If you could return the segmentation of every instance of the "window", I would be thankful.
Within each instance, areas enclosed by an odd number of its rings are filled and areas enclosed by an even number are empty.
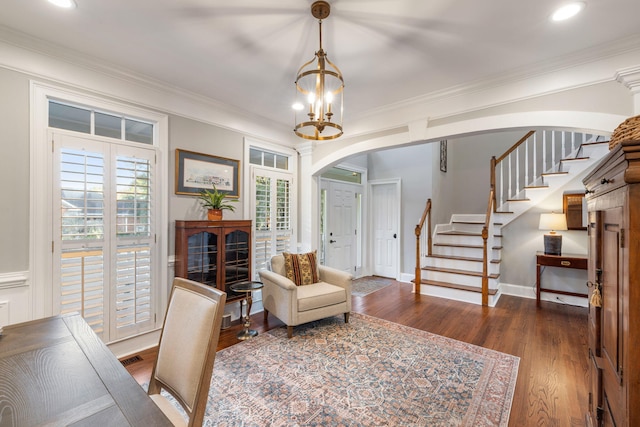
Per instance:
[[[261,169],[255,169],[254,186],[253,191],[255,203],[254,216],[255,229],[254,248],[254,257],[256,265],[256,271],[266,268],[272,256],[287,251],[291,250],[293,227],[291,219],[292,209],[292,175]]]
[[[289,157],[285,155],[279,154],[272,152],[252,147],[250,150],[250,157],[249,161],[251,164],[273,168],[283,170],[289,170]]]
[[[260,270],[268,268],[271,257],[282,252],[295,250],[295,218],[296,210],[294,181],[295,169],[295,163],[290,160],[296,156],[294,151],[272,149],[260,147],[259,143],[246,145],[245,154],[251,166],[245,177],[250,184],[251,214],[255,228],[254,235],[254,269],[256,276]]]
[[[166,155],[157,155],[167,151],[167,117],[127,105],[32,82],[32,137],[31,158],[32,226],[30,262],[33,267],[34,318],[78,311],[105,342],[112,342],[155,330],[162,323],[162,311],[166,304],[167,276],[167,239],[154,231],[168,227],[165,208],[167,180],[160,172],[168,170]]]
[[[153,145],[153,124],[114,113],[102,112],[81,105],[66,103],[56,100],[49,100],[48,104],[49,110],[49,127],[128,141]]]

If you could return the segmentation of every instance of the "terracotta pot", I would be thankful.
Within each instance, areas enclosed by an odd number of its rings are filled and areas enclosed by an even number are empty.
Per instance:
[[[208,220],[213,221],[215,221],[222,220],[223,214],[222,210],[218,209],[209,209],[208,212]]]

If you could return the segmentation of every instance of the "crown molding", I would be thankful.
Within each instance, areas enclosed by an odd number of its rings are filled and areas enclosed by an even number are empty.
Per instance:
[[[9,55],[0,55],[0,66],[38,78],[111,97],[115,97],[148,108],[160,109],[166,113],[177,115],[207,123],[248,136],[265,139],[282,144],[285,141],[294,142],[289,126],[278,124],[267,118],[203,95],[185,90],[160,80],[122,68],[98,59],[0,25],[0,43],[25,51],[43,58],[45,63],[58,66],[42,66],[40,62],[20,55],[18,59]],[[138,96],[134,97],[125,89],[120,93],[104,90],[100,93],[96,88],[104,86],[83,84],[76,79],[70,80],[68,74],[59,70],[68,70],[69,65],[95,74],[100,78],[114,79],[127,85],[145,89],[148,94],[154,94],[142,100]],[[96,78],[90,77],[87,81],[95,82]],[[193,105],[203,107],[194,109]],[[211,114],[212,109],[216,114]]]
[[[640,36],[636,35],[613,42],[559,57],[554,60],[523,67],[490,77],[428,93],[377,108],[367,110],[353,116],[352,121],[357,121],[374,116],[389,114],[394,111],[413,107],[421,105],[439,103],[451,99],[476,93],[483,92],[533,79],[537,79],[563,71],[573,69],[579,66],[600,62],[606,59],[633,52],[640,52]],[[568,90],[584,86],[584,82],[576,85],[566,85],[563,90]],[[552,92],[540,92],[534,96],[546,95]],[[606,80],[591,81],[592,84],[601,83]],[[617,78],[612,74],[608,80],[613,80]],[[437,119],[442,117],[431,116],[430,119]],[[488,105],[481,108],[486,108],[495,105]],[[518,101],[525,98],[511,100]]]
[[[616,72],[615,79],[626,87],[634,94],[640,93],[640,65],[633,67],[629,67],[620,70]]]

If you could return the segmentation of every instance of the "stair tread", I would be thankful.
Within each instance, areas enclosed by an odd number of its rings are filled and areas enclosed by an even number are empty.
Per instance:
[[[456,269],[450,269],[434,267],[426,267],[424,266],[420,269],[427,271],[435,271],[447,273],[458,274],[462,275],[478,277],[482,277],[482,272],[475,272],[466,270]],[[499,278],[499,274],[490,274],[487,276],[491,279],[495,279]]]
[[[527,186],[523,187],[526,189],[533,190],[541,189],[539,190],[547,189],[550,187],[547,185],[533,185],[531,186]]]
[[[507,202],[522,202],[520,201],[527,202],[531,200],[528,198],[523,198],[521,199],[507,199]]]
[[[591,158],[589,157],[575,157],[573,158],[565,158],[561,160],[561,162],[576,161],[583,161],[588,160]]]
[[[483,258],[469,257],[454,256],[435,254],[433,254],[425,257],[427,258],[448,259],[462,261],[479,262],[483,262]],[[493,259],[489,261],[492,263],[500,263],[500,260]]]
[[[439,232],[436,234],[441,235],[452,235],[465,236],[478,237],[482,237],[482,233],[465,231],[456,230],[453,230],[449,231],[445,231]],[[502,238],[503,236],[499,234],[494,234],[493,237]]]
[[[457,289],[467,291],[481,293],[482,289],[478,287],[456,284],[445,282],[436,281],[424,279],[421,279],[421,284],[423,284],[453,289]],[[497,293],[498,289],[488,289],[489,295],[494,295]]]
[[[562,175],[566,175],[570,172],[562,171],[556,171],[558,172],[554,172],[542,173],[541,176],[545,176]]]

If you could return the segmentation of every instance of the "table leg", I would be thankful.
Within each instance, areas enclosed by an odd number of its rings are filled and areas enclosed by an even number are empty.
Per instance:
[[[258,335],[258,332],[250,329],[250,315],[252,303],[252,292],[247,292],[245,300],[246,305],[245,309],[244,322],[244,329],[237,334],[237,338],[241,340],[245,340],[249,339]]]
[[[541,291],[541,266],[540,264],[536,264],[536,304],[539,308],[540,305]]]

